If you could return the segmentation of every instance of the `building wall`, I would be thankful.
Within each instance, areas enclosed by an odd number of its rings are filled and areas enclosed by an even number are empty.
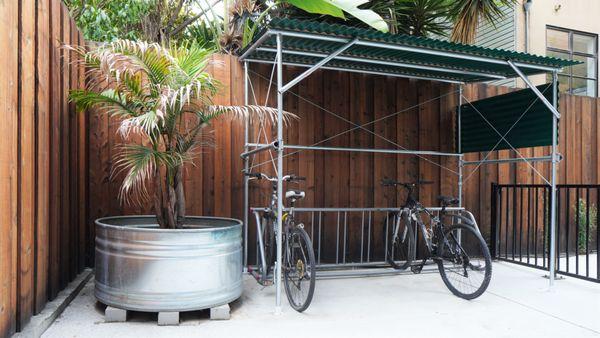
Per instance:
[[[600,34],[600,1],[596,0],[533,0],[530,12],[529,35],[529,41],[530,53],[540,55],[546,55],[546,26],[548,25],[595,34]],[[525,51],[525,14],[522,4],[525,0],[520,0],[516,6],[516,45],[518,51]],[[544,75],[533,77],[535,82],[539,84],[544,82]]]

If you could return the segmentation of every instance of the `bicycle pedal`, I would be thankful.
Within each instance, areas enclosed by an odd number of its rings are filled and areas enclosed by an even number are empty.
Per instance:
[[[417,265],[419,266],[411,266],[411,272],[413,272],[415,274],[420,274],[422,272],[423,266],[421,265]]]

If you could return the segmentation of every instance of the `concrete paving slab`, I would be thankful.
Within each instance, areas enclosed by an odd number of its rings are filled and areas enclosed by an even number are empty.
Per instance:
[[[133,314],[127,323],[104,323],[103,307],[97,304],[93,296],[93,281],[89,284],[45,333],[43,337],[199,337],[328,337],[501,337],[600,337],[600,285],[572,278],[557,281],[554,289],[548,290],[548,281],[542,277],[545,272],[508,263],[494,263],[492,280],[488,291],[478,299],[467,301],[453,296],[445,287],[438,274],[426,274],[363,278],[317,280],[313,303],[305,313],[297,313],[288,306],[284,296],[283,314],[274,316],[274,287],[261,287],[251,276],[245,276],[244,293],[240,300],[231,304],[231,321],[209,321],[209,311],[181,314],[180,326],[158,326],[152,314]]]

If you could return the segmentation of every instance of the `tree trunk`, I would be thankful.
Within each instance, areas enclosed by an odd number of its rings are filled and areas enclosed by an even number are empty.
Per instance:
[[[155,190],[153,200],[154,198],[154,204],[156,217],[160,228],[166,228],[167,226],[164,215],[163,196],[160,168],[158,166],[155,171],[154,182]]]
[[[176,215],[177,219],[176,220],[179,227],[183,227],[185,222],[186,208],[186,204],[184,191],[183,172],[183,165],[177,168],[174,181],[176,197]]]

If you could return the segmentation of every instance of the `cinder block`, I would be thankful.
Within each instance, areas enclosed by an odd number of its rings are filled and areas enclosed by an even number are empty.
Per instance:
[[[105,321],[108,322],[126,322],[127,318],[127,310],[107,306],[105,310]]]
[[[213,320],[229,320],[230,318],[230,308],[229,304],[227,304],[216,307],[210,309],[210,319]]]
[[[158,325],[162,326],[171,325],[179,325],[180,321],[179,316],[179,312],[159,312],[158,315]]]

